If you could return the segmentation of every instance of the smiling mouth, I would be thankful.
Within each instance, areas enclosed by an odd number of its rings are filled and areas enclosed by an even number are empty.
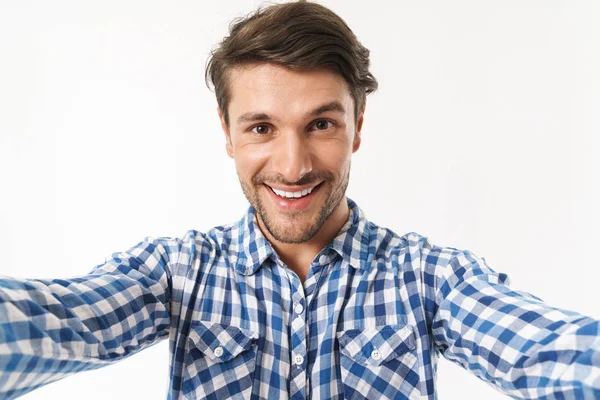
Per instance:
[[[285,191],[273,188],[269,185],[265,184],[274,194],[284,199],[289,200],[294,200],[302,198],[307,196],[316,191],[321,186],[323,182],[322,182],[310,188],[299,191],[289,192],[291,191]]]

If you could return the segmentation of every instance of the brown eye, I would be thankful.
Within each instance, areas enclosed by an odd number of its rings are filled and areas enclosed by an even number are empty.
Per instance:
[[[258,126],[254,126],[251,130],[256,133],[261,135],[263,134],[267,134],[269,131],[269,127],[266,125],[256,125]]]
[[[314,129],[319,130],[325,130],[331,127],[334,124],[330,121],[326,120],[319,120],[314,123]]]

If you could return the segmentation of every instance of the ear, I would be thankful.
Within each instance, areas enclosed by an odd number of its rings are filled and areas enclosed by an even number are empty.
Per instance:
[[[354,136],[353,145],[352,149],[353,153],[357,151],[360,147],[361,141],[361,132],[364,120],[364,114],[366,106],[366,102],[365,105],[360,113],[359,118],[357,119],[355,135]]]
[[[226,151],[229,156],[229,157],[233,158],[233,145],[232,147],[231,137],[226,122],[220,109],[217,106],[217,110],[221,124],[222,129],[225,135],[226,143]]]

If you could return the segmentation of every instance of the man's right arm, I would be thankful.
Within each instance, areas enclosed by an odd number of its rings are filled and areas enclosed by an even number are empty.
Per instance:
[[[159,341],[168,335],[170,319],[171,274],[170,263],[177,261],[181,242],[177,239],[148,237],[125,252],[112,254],[110,259],[94,268],[89,274],[77,278],[53,280],[0,278],[0,398],[14,398],[32,390],[80,371],[95,369],[124,358]]]

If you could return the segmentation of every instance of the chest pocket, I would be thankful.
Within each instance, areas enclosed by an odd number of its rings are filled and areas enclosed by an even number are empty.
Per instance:
[[[186,399],[221,399],[225,398],[250,399],[256,363],[256,355],[258,334],[249,330],[234,326],[195,320],[191,325],[189,337],[189,350],[186,354],[183,392]]]
[[[340,365],[344,396],[347,399],[377,399],[381,398],[398,399],[416,399],[420,398],[418,367],[415,346],[415,335],[413,327],[409,325],[386,325],[360,329],[353,329],[339,332],[337,336],[340,349]]]

